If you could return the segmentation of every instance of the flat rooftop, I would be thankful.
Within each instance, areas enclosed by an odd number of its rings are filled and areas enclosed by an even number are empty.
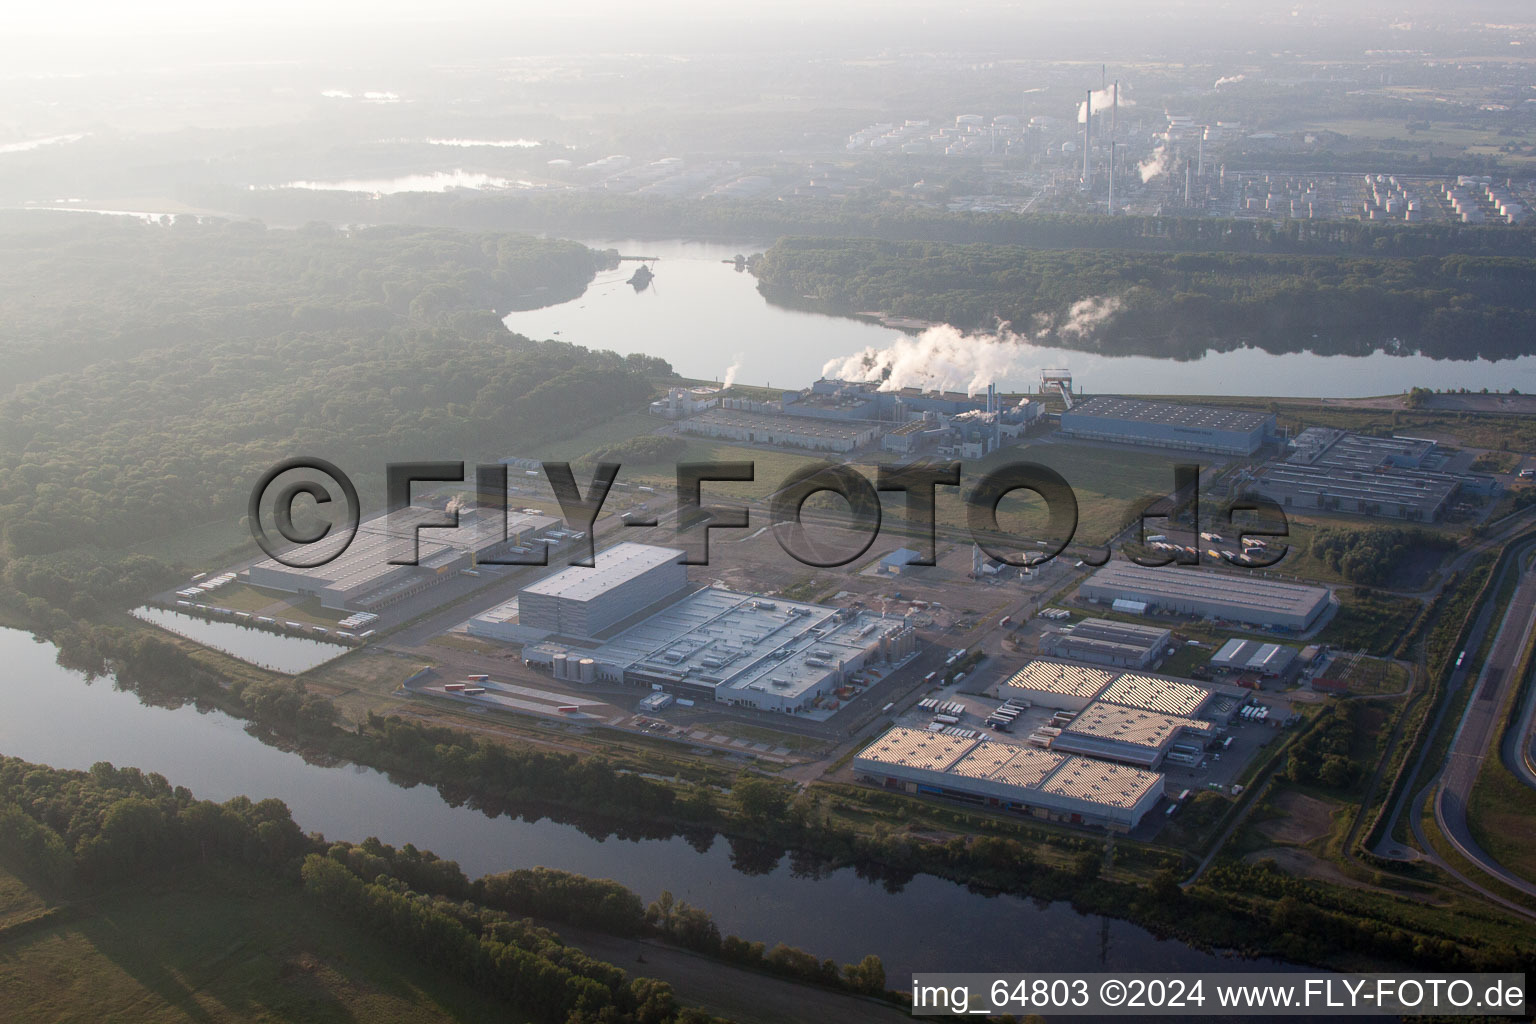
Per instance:
[[[393,577],[402,574],[414,575],[414,567],[391,564],[388,559],[398,551],[388,531],[386,515],[380,515],[360,523],[356,535],[342,553],[325,564],[309,568],[294,568],[267,557],[251,567],[286,576],[316,589],[324,587],[351,593],[362,593],[381,585]],[[461,531],[459,530],[428,530],[420,533],[417,551],[419,568],[435,569],[461,556],[464,549],[445,542],[444,538]],[[333,542],[339,548],[343,535],[333,534],[335,541],[328,539],[304,551],[304,558],[320,557]]]
[[[894,727],[857,754],[859,758],[895,766],[945,772],[979,741],[922,730]]]
[[[1004,681],[1003,685],[1082,698],[1092,698],[1101,692],[1114,678],[1116,673],[1091,667],[1036,658]]]
[[[958,784],[961,779],[983,780],[1113,808],[1131,809],[1151,791],[1163,788],[1163,777],[1157,773],[1095,759],[981,738],[963,738],[903,727],[894,727],[855,756],[860,760],[901,768],[925,770],[955,776]]]
[[[1197,568],[1168,566],[1152,568],[1125,561],[1112,561],[1094,573],[1090,581],[1096,586],[1124,591],[1127,596],[1178,601],[1196,600],[1219,603],[1233,610],[1233,618],[1240,618],[1243,610],[1287,613],[1307,618],[1328,596],[1326,588],[1276,581],[1250,573],[1242,575],[1220,573]]]
[[[848,615],[833,607],[742,593],[716,587],[706,587],[680,598],[586,653],[607,663],[665,675],[686,676],[691,681],[715,687],[721,697],[748,697],[747,690],[794,698],[820,685],[840,662],[850,661],[885,634],[901,629],[902,619],[866,613]]]
[[[1163,787],[1163,776],[1159,773],[1084,757],[1069,757],[1061,767],[1049,776],[1039,788],[1044,792],[1117,808],[1135,807],[1149,791]]]
[[[1094,396],[1075,405],[1065,416],[1098,417],[1197,429],[1249,432],[1264,426],[1269,420],[1268,414],[1250,410],[1201,406],[1114,396]]]
[[[1388,503],[1433,508],[1448,499],[1459,485],[1459,480],[1450,474],[1409,468],[1353,469],[1322,463],[1307,464],[1281,463],[1263,467],[1257,474],[1251,488],[1262,493],[1267,489],[1305,494],[1323,494],[1329,497],[1376,503]]]
[[[1194,717],[1209,699],[1210,691],[1195,685],[1168,678],[1128,672],[1118,678],[1098,696],[1098,700],[1127,707],[1153,711],[1180,717]]]
[[[682,422],[684,429],[698,425],[710,425],[740,429],[759,430],[813,437],[844,439],[855,439],[869,430],[881,426],[876,420],[847,420],[720,409],[711,409]]]
[[[990,779],[1025,788],[1035,788],[1069,759],[1068,755],[1032,747],[1017,746],[999,742],[984,742],[960,759],[950,770],[954,774],[969,777]]]
[[[556,597],[579,602],[589,601],[604,595],[614,587],[633,579],[658,566],[674,562],[685,554],[681,550],[631,542],[624,542],[596,553],[593,567],[571,566],[538,581],[523,589],[524,593]]]
[[[1126,707],[1099,701],[1089,705],[1062,729],[1062,737],[1072,735],[1102,740],[1109,740],[1150,749],[1161,749],[1181,728],[1208,734],[1215,728],[1212,723],[1139,708]]]

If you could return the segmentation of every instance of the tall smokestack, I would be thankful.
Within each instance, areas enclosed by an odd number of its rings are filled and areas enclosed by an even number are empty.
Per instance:
[[[1109,216],[1115,216],[1114,190],[1116,167],[1116,142],[1112,140],[1110,145],[1109,166],[1108,201],[1107,207]]]
[[[1192,204],[1193,172],[1193,161],[1186,157],[1185,190],[1184,200],[1187,206]]]
[[[1107,64],[1101,64],[1101,92],[1107,88]]]
[[[1086,187],[1091,184],[1091,167],[1090,160],[1092,109],[1092,98],[1093,92],[1090,88],[1086,93],[1083,146],[1084,150],[1083,159],[1083,172],[1082,179],[1083,183]]]
[[[1199,140],[1198,145],[1198,153],[1197,176],[1203,179],[1204,174],[1203,167],[1203,159],[1204,137],[1202,132],[1202,136]]]
[[[1112,121],[1110,133],[1112,138],[1117,137],[1118,125],[1118,79],[1113,83],[1112,106]]]

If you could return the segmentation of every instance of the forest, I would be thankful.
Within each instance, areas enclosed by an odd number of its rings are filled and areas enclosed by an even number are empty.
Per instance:
[[[492,311],[530,294],[578,294],[593,274],[598,255],[572,242],[406,229],[266,231],[255,225],[174,223],[167,225],[58,216],[0,222],[0,261],[15,269],[0,285],[0,354],[15,371],[0,395],[0,554],[13,559],[83,546],[112,550],[218,519],[238,528],[249,488],[265,467],[298,453],[322,455],[350,472],[381,472],[385,462],[409,457],[498,458],[642,406],[671,367],[658,359],[514,337]]]
[[[701,238],[733,243],[795,235],[1010,245],[1041,249],[1122,249],[1138,251],[1417,256],[1472,255],[1536,256],[1536,229],[1504,226],[1296,220],[1279,224],[1265,220],[1208,217],[956,212],[893,195],[883,182],[836,200],[798,203],[775,199],[698,201],[584,191],[529,194],[460,192],[443,194],[400,193],[375,199],[364,194],[291,190],[261,192],[209,189],[188,197],[202,206],[290,222],[313,220],[344,222],[388,216],[397,221],[476,230],[546,232],[574,238]],[[958,172],[952,163],[892,166],[890,181],[941,180]],[[1379,162],[1366,169],[1384,170]]]
[[[1528,285],[1536,271],[1536,257],[1458,255],[1399,257],[1051,250],[999,245],[794,237],[779,239],[758,264],[759,289],[771,302],[832,313],[875,311],[944,322],[969,330],[991,330],[1000,322],[1042,344],[1084,350],[1188,359],[1208,351],[1254,347],[1276,353],[1307,351],[1349,355],[1422,353],[1444,359],[1502,359],[1531,353],[1536,332],[1536,294]]]
[[[36,929],[70,917],[69,909],[128,885],[156,884],[215,864],[260,878],[263,884],[301,891],[307,900],[385,936],[409,954],[535,1020],[702,1024],[713,1018],[681,1006],[668,985],[587,956],[529,918],[570,924],[622,936],[659,939],[744,966],[837,990],[886,997],[884,969],[875,956],[842,967],[799,949],[722,936],[707,913],[664,893],[650,905],[619,884],[546,868],[520,869],[470,881],[456,864],[408,844],[398,850],[371,837],[355,845],[301,832],[283,801],[240,797],[221,803],[203,800],[159,775],[99,762],[86,772],[60,770],[0,757],[0,867],[20,875],[55,907],[25,924]]]

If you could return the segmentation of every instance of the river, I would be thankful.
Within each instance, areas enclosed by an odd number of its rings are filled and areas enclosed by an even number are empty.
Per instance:
[[[457,861],[470,876],[539,864],[619,881],[649,900],[665,890],[712,913],[724,933],[796,945],[843,964],[873,951],[882,957],[893,985],[917,971],[945,971],[1285,969],[1274,962],[1233,961],[1159,938],[1128,922],[1081,915],[1068,905],[1007,896],[987,897],[935,877],[918,876],[895,893],[844,868],[820,878],[796,877],[786,860],[766,874],[743,874],[733,866],[729,843],[718,839],[702,854],[682,838],[655,840],[594,839],[570,824],[497,817],[449,804],[430,786],[401,787],[373,769],[352,765],[325,767],[261,742],[231,716],[187,706],[174,710],[142,704],[135,694],[57,665],[55,648],[20,631],[0,628],[0,659],[10,667],[0,685],[0,753],[62,768],[83,769],[100,760],[160,773],[204,798],[222,801],[238,795],[282,798],[303,829],[354,842],[372,835],[397,846],[410,842]]]
[[[721,260],[766,249],[765,242],[718,244],[683,241],[600,240],[584,243],[596,249],[617,248],[623,255],[658,256],[654,285],[639,293],[625,283],[637,265],[631,261],[599,274],[583,295],[571,301],[504,317],[509,329],[535,339],[554,338],[593,348],[642,353],[667,359],[683,376],[720,380],[735,366],[741,383],[797,389],[818,378],[828,360],[846,358],[868,347],[883,348],[902,337],[901,332],[859,320],[791,310],[769,304],[756,290],[756,279]],[[1088,393],[1357,397],[1400,393],[1414,387],[1536,391],[1536,355],[1496,362],[1485,360],[1455,361],[1380,353],[1365,357],[1303,353],[1276,355],[1253,349],[1208,353],[1200,359],[1184,361],[1138,356],[1112,356],[1069,350],[1019,345],[1011,366],[997,382],[1011,391],[1037,388],[1041,368],[1070,368],[1076,384]]]

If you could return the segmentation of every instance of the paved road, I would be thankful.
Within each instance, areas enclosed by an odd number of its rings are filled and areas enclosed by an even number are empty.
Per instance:
[[[1436,822],[1461,853],[1487,873],[1524,892],[1536,897],[1536,883],[1523,879],[1501,865],[1480,848],[1472,836],[1465,811],[1483,760],[1493,752],[1499,734],[1500,710],[1519,681],[1517,671],[1536,624],[1536,575],[1523,565],[1524,552],[1513,568],[1520,579],[1455,735],[1435,795]]]
[[[1429,752],[1427,745],[1419,750],[1379,842],[1373,852],[1382,857],[1399,860],[1416,860],[1412,852],[1404,849],[1393,838],[1399,821],[1409,809],[1422,806],[1422,794],[1415,781],[1425,769]],[[1452,572],[1462,570],[1475,558],[1491,548],[1503,543],[1517,531],[1529,525],[1530,515],[1524,514],[1512,518],[1494,534],[1466,548],[1443,569],[1437,590],[1445,584]],[[1467,668],[1453,668],[1447,679],[1445,689],[1427,735],[1436,735],[1451,704],[1467,678]],[[1479,611],[1469,635],[1466,650],[1475,650],[1479,648],[1496,611],[1492,602],[1485,602]],[[1410,820],[1416,820],[1416,815],[1409,814]]]

